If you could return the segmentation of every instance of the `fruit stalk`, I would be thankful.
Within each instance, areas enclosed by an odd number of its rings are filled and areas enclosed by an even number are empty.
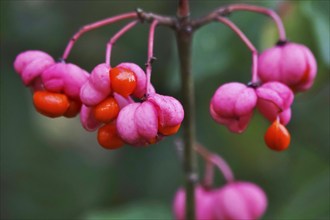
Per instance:
[[[210,186],[211,188],[213,181],[213,167],[214,165],[220,170],[223,175],[225,180],[228,182],[233,182],[235,178],[233,173],[230,167],[224,159],[220,156],[211,152],[200,144],[196,144],[195,146],[195,150],[203,157],[207,164],[206,165],[206,169],[204,182],[206,186]]]
[[[216,19],[220,22],[226,25],[230,28],[231,28],[233,32],[235,32],[246,45],[248,47],[252,54],[252,77],[251,81],[252,83],[256,83],[258,81],[257,70],[258,64],[257,66],[258,56],[258,52],[257,50],[251,42],[246,36],[233,22],[228,19],[220,16]]]
[[[151,83],[151,79],[152,63],[155,58],[154,58],[153,54],[154,40],[155,30],[158,24],[158,20],[154,20],[151,24],[149,32],[148,45],[148,56],[146,66],[146,76],[147,80],[146,87],[146,95],[150,94],[149,93]]]
[[[62,56],[62,60],[66,60],[73,46],[80,36],[86,32],[90,31],[95,29],[112,23],[117,22],[124,19],[135,18],[138,16],[136,12],[128,12],[130,13],[120,14],[120,15],[108,18],[83,26],[79,31],[75,33],[68,43]]]
[[[275,23],[277,27],[279,34],[279,40],[282,41],[286,41],[286,35],[284,26],[281,19],[278,14],[274,11],[270,9],[258,6],[253,5],[241,4],[234,4],[229,6],[228,6],[226,10],[228,11],[228,13],[235,11],[250,11],[259,13],[264,14],[270,17]]]
[[[137,21],[132,21],[126,25],[115,34],[110,40],[107,44],[105,60],[105,62],[111,69],[111,64],[110,66],[111,60],[111,54],[112,48],[113,46],[120,37],[132,28],[139,22]]]

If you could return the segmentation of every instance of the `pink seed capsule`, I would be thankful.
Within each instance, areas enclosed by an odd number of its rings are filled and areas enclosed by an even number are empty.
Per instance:
[[[37,81],[41,82],[40,81],[40,77],[43,71],[49,67],[55,64],[54,60],[51,56],[44,52],[36,50],[29,50],[19,54],[16,58],[14,62],[14,66],[15,70],[20,76],[23,82],[26,86],[31,86],[33,87],[34,82]],[[36,83],[38,84],[39,88],[40,87],[40,83]]]
[[[157,130],[157,121],[154,120],[155,117],[154,114],[153,106],[146,104],[136,103],[131,103],[123,108],[119,113],[117,119],[116,123],[117,129],[118,134],[124,142],[134,146],[144,146],[155,141],[153,138],[156,138],[157,133],[154,133],[155,127]],[[137,108],[139,113],[144,113],[148,112],[152,117],[149,118],[148,124],[143,124],[142,119],[136,116]],[[149,127],[150,131],[146,131]],[[143,116],[147,118],[147,115]]]
[[[117,126],[118,134],[122,140],[129,144],[136,146],[142,146],[155,143],[161,139],[163,135],[171,135],[177,132],[183,119],[184,115],[182,106],[178,100],[168,96],[164,96],[154,93],[148,97],[148,99],[141,103],[131,103],[122,108],[118,115],[117,122]]]
[[[69,63],[57,63],[51,66],[45,70],[42,74],[42,81],[46,90],[53,92],[61,92],[65,93],[69,97],[75,99],[80,99],[80,90],[82,86],[87,80],[89,76],[87,72],[76,65]]]
[[[152,103],[154,105],[157,112],[158,118],[158,132],[166,136],[174,134],[178,131],[183,120],[184,116],[184,111],[182,106],[180,102],[176,99],[170,96],[158,95],[160,94],[154,93],[148,97],[148,101]]]
[[[215,217],[214,202],[213,196],[214,192],[212,190],[210,191],[201,186],[197,186],[195,189],[195,212],[196,220],[211,220],[216,219]],[[185,192],[183,188],[180,188],[176,193],[173,204],[173,209],[174,215],[176,220],[186,220],[185,214],[186,200]]]
[[[138,106],[135,112],[135,116],[134,119],[139,136],[143,139],[150,143],[154,143],[156,141],[158,130],[158,117],[157,112],[155,107],[151,102],[147,101],[145,101]]]
[[[82,103],[88,106],[94,106],[101,102],[103,100],[110,95],[111,91],[110,86],[109,69],[111,69],[104,63],[98,65],[94,68],[89,76],[87,81],[83,84],[80,90],[80,96]]]
[[[256,93],[258,97],[257,106],[258,110],[271,122],[275,121],[278,116],[280,117],[280,122],[285,125],[290,121],[291,115],[291,109],[290,109],[292,102],[293,104],[294,95],[290,88],[283,84],[279,82],[268,82],[256,89]]]
[[[231,220],[254,219],[259,219],[264,213],[266,209],[267,205],[267,198],[265,193],[260,187],[255,184],[247,182],[233,182],[226,185],[218,190],[214,194],[214,200],[213,207],[215,211],[215,219],[224,220],[230,219]]]
[[[256,105],[257,98],[254,89],[248,87],[242,83],[232,82],[233,83],[228,83],[221,86],[217,89],[211,100],[210,107],[210,112],[213,119],[220,124],[224,125],[231,131],[236,133],[240,133],[244,131],[248,125],[253,113],[253,110]]]
[[[260,78],[263,82],[278,81],[283,83],[290,87],[294,92],[298,92],[307,90],[311,87],[314,81],[316,75],[317,69],[317,64],[313,54],[306,46],[296,43],[287,42],[268,49],[262,53],[259,57],[258,66],[258,74]]]

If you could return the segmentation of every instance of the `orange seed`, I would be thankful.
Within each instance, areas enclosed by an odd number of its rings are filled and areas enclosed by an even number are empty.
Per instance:
[[[110,82],[112,90],[117,93],[125,97],[127,97],[133,93],[136,87],[137,83],[136,77],[134,73],[131,70],[119,67],[114,67],[116,68],[112,68],[109,72],[110,76]]]
[[[290,138],[291,140],[290,134],[284,125],[283,125],[278,121],[280,120],[275,120],[267,130],[265,135],[264,138],[265,141],[267,145],[270,149],[278,151],[282,151],[287,149],[290,143]]]
[[[52,118],[61,116],[68,110],[69,106],[70,105],[69,100],[65,94],[49,92],[47,91],[35,91],[33,97],[33,102],[35,107],[38,112],[44,115]]]
[[[124,143],[117,133],[116,124],[114,123],[110,123],[103,126],[98,129],[98,134],[97,136],[98,142],[103,148],[110,149],[117,149],[123,146],[124,144]]]
[[[119,106],[116,100],[112,97],[108,97],[93,108],[93,112],[95,119],[101,122],[107,123],[110,122],[115,119],[118,115],[120,108],[119,110]]]

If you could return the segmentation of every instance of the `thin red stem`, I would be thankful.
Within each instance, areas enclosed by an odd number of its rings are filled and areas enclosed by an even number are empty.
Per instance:
[[[264,14],[272,18],[274,21],[277,27],[279,34],[279,40],[284,41],[286,40],[286,35],[284,26],[281,19],[278,14],[274,11],[270,9],[258,6],[242,4],[234,4],[228,6],[227,9],[229,12],[238,11],[251,11]]]
[[[205,166],[205,170],[203,183],[205,187],[210,188],[212,188],[213,184],[214,174],[214,165],[211,161],[207,160],[206,159]]]
[[[234,181],[234,176],[232,171],[229,166],[223,158],[218,155],[213,154],[210,159],[219,169],[222,173],[227,182],[231,182]]]
[[[89,24],[88,24],[84,26],[76,33],[74,35],[70,40],[62,56],[62,59],[66,60],[73,46],[80,36],[86,32],[90,31],[97,28],[113,23],[121,20],[131,18],[135,18],[137,17],[137,13],[135,12],[130,12],[128,13],[127,13],[112,17]]]
[[[223,23],[232,29],[241,39],[251,51],[253,53],[257,53],[257,51],[253,44],[251,42],[246,36],[233,22],[228,19],[224,17],[220,17],[220,15],[217,19],[218,21]]]
[[[213,164],[218,167],[218,168],[222,173],[227,182],[231,182],[234,181],[234,176],[232,171],[229,166],[223,158],[218,155],[212,153],[205,148],[201,145],[200,144],[196,144],[195,146],[195,150],[207,161],[212,163]],[[208,183],[213,182],[213,173],[211,172],[206,172],[207,175],[211,175],[204,178],[207,179]]]
[[[233,22],[228,19],[224,17],[219,16],[217,19],[219,22],[223,23],[232,29],[240,38],[246,45],[252,53],[252,82],[257,82],[258,80],[257,70],[258,52],[257,50],[251,42],[246,36]]]
[[[252,55],[252,77],[251,82],[253,83],[257,83],[259,81],[258,72],[258,54],[257,52],[253,52]]]
[[[151,24],[149,32],[148,45],[148,56],[146,66],[146,74],[147,78],[146,89],[146,94],[148,95],[150,91],[151,85],[151,77],[152,67],[152,63],[154,59],[153,53],[154,43],[154,38],[156,26],[158,25],[158,21],[156,20],[154,20]]]
[[[110,66],[111,60],[111,54],[112,48],[113,46],[120,37],[132,28],[139,22],[137,21],[132,21],[126,25],[115,34],[110,40],[107,44],[106,53],[105,63],[111,68],[111,64]]]

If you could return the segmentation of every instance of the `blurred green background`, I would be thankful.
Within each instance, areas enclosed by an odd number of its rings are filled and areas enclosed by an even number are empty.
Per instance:
[[[1,1],[1,81],[1,219],[147,219],[172,219],[171,206],[174,193],[183,183],[181,161],[173,141],[181,134],[166,139],[158,144],[142,149],[127,146],[116,151],[107,151],[98,146],[95,133],[87,133],[80,125],[78,119],[51,119],[41,116],[34,110],[29,89],[25,88],[12,66],[16,55],[24,50],[35,49],[47,52],[56,58],[60,57],[69,39],[82,25],[140,7],[147,11],[153,11],[157,13],[175,15],[177,1],[117,1]],[[249,82],[250,78],[251,54],[235,34],[223,25],[214,23],[204,27],[197,32],[194,40],[193,71],[195,75],[197,131],[198,140],[210,149],[223,156],[231,166],[237,179],[254,182],[260,185],[268,195],[269,206],[263,219],[329,219],[329,70],[330,64],[329,1],[262,1],[244,2],[270,7],[278,11],[284,22],[289,40],[307,45],[314,53],[318,62],[318,74],[313,88],[307,92],[296,96],[293,106],[293,117],[288,127],[292,136],[292,143],[289,150],[279,153],[269,150],[262,139],[269,123],[256,112],[246,132],[240,135],[233,134],[212,120],[208,112],[209,101],[215,90],[223,83],[231,81]],[[154,64],[152,80],[159,93],[174,96],[181,100],[180,83],[175,36],[169,28],[159,27],[156,32],[155,55],[158,59]],[[126,22],[122,22],[85,34],[76,44],[68,60],[77,64],[89,71],[104,60],[106,41]],[[272,46],[276,42],[277,32],[270,19],[262,15],[246,12],[238,12],[229,16],[246,34],[260,51]],[[112,63],[117,64],[123,61],[131,61],[143,66],[146,60],[147,48],[148,24],[141,24],[120,39],[113,50]],[[219,6],[236,2],[232,1],[191,1],[192,18],[199,17]],[[215,184],[218,187],[224,184],[224,178],[217,172]],[[199,173],[202,178],[203,162],[199,158]]]

